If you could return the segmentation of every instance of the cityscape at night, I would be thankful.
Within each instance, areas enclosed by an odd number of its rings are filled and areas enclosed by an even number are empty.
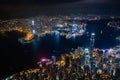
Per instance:
[[[120,1],[114,0],[10,0],[12,1],[6,0],[1,0],[0,3],[0,64],[0,80],[120,80],[120,10]]]

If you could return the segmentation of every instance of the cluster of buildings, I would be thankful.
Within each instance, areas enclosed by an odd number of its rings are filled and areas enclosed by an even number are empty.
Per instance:
[[[92,19],[92,20],[96,19],[94,20],[99,20],[99,16],[92,16],[91,18],[88,16],[89,17],[77,15],[72,15],[68,16],[64,15],[48,16],[43,15],[41,16],[29,18],[16,19],[4,20],[0,20],[0,33],[4,34],[7,31],[16,31],[25,33],[26,35],[24,39],[24,40],[28,40],[28,41],[32,39],[35,33],[38,36],[40,36],[47,33],[51,34],[57,31],[61,32],[60,33],[60,35],[65,35],[66,37],[68,36],[70,37],[76,35],[83,35],[84,31],[85,33],[86,28],[85,28],[87,24],[84,22],[81,21],[83,20],[87,20]]]
[[[41,36],[45,34],[52,34],[57,32],[57,35],[59,31],[59,35],[64,36],[68,39],[75,36],[79,36],[83,35],[86,31],[87,21],[94,21],[99,20],[106,17],[107,16],[91,15],[84,15],[78,14],[74,15],[76,14],[72,14],[70,15],[43,15],[35,17],[27,18],[16,19],[4,20],[0,20],[0,33],[4,34],[7,31],[18,31],[26,34],[27,35],[23,38],[21,39],[24,40],[29,41],[33,39],[34,38],[34,34],[38,35],[36,36]],[[108,26],[113,26],[113,24],[115,25],[120,24],[118,22],[114,23],[109,21]],[[110,16],[108,17],[112,19],[115,16]]]
[[[118,21],[110,21],[110,23],[109,21],[107,25],[110,27],[111,27],[115,28],[120,29],[120,22]]]
[[[120,78],[119,73],[120,75],[120,52],[119,54],[120,49],[102,49],[94,48],[94,39],[95,33],[91,34],[90,42],[90,47],[92,47],[91,49],[79,47],[72,52],[68,53],[60,54],[60,56],[52,56],[52,58],[50,59],[42,59],[40,62],[36,63],[40,66],[39,67],[38,69],[32,69],[24,71],[11,75],[11,76],[4,79],[2,80],[119,80]],[[26,41],[30,41],[33,40],[35,34],[36,35],[39,37],[46,34],[54,34],[64,36],[68,39],[75,36],[80,36],[84,34],[86,30],[86,27],[87,23],[85,23],[86,21],[99,20],[102,18],[100,16],[92,15],[85,16],[83,15],[70,15],[68,16],[64,15],[50,16],[46,16],[45,15],[41,16],[27,19],[18,19],[4,20],[0,20],[0,32],[1,34],[5,34],[6,31],[17,31],[25,33],[27,35],[23,38],[18,39],[22,42]],[[113,25],[113,23],[108,23],[108,25]]]
[[[22,71],[18,73],[14,74],[11,76],[6,78],[6,79],[11,80],[17,79],[17,80],[21,79],[20,80],[26,79],[25,80],[44,80],[119,80],[120,78],[119,73],[120,75],[120,55],[119,53],[120,49],[118,48],[117,50],[111,49],[101,49],[95,48],[91,50],[87,48],[79,47],[78,48],[73,51],[73,52],[61,54],[58,56],[53,56],[49,59],[43,58],[37,63],[39,66],[39,68],[37,69],[33,69]],[[4,78],[3,80],[5,80]]]

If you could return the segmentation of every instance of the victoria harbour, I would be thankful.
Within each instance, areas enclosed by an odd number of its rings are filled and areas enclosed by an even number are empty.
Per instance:
[[[95,9],[93,5],[89,2],[85,3],[84,0],[78,3],[82,5],[84,4],[88,5],[86,6],[79,7],[77,2],[66,3],[62,3],[57,6],[57,5],[50,6],[50,11],[49,8],[48,2],[46,8],[43,4],[44,7],[39,9],[38,8],[33,9],[33,11],[40,10],[40,14],[34,16],[29,14],[30,10],[26,11],[24,10],[28,8],[23,9],[24,11],[19,14],[19,13],[13,11],[16,16],[5,17],[1,17],[0,22],[0,55],[1,53],[0,59],[1,63],[0,72],[0,79],[5,80],[119,80],[120,78],[120,21],[120,15],[118,15],[120,12],[117,13],[116,7],[108,9],[109,5],[112,5],[112,3],[107,4],[107,2],[102,5],[108,4],[106,8],[102,10],[100,5]],[[71,5],[78,5],[71,8],[70,4]],[[65,8],[63,12],[61,9],[63,8]],[[109,10],[114,11],[108,13]],[[25,16],[26,13],[30,15]],[[89,8],[89,5],[93,7]],[[24,13],[24,16],[20,15]],[[96,5],[97,3],[93,3]],[[56,9],[60,9],[59,11]],[[35,13],[39,13],[38,11]],[[58,3],[53,3],[56,4]]]

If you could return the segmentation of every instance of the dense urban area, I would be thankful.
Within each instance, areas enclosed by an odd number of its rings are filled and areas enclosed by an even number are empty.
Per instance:
[[[119,47],[107,49],[103,49],[95,48],[94,45],[94,39],[95,33],[90,33],[91,35],[91,40],[90,48],[79,47],[76,49],[68,53],[61,54],[58,56],[53,56],[49,59],[45,58],[42,58],[41,61],[40,61],[35,64],[39,65],[39,68],[35,69],[31,69],[22,71],[14,74],[10,76],[3,79],[4,80],[119,80],[120,78],[120,49]],[[108,22],[109,23],[105,24],[114,29],[115,28],[119,30],[120,28],[120,22],[115,20],[114,19],[116,19],[120,18],[120,16],[111,16],[103,15],[105,16],[93,15],[82,15],[80,14],[76,15],[73,14],[69,15],[63,15],[49,16],[43,15],[35,17],[27,18],[16,19],[4,20],[0,20],[0,34],[2,35],[6,35],[5,32],[17,31],[26,35],[18,39],[19,42],[25,44],[33,42],[33,41],[38,39],[40,37],[44,37],[44,35],[48,34],[52,35],[53,34],[63,36],[67,39],[68,39],[75,36],[81,36],[88,33],[86,29],[87,23],[89,21],[98,21],[102,19],[113,19],[112,21]],[[120,40],[119,36],[116,39]],[[102,30],[101,33],[102,35]]]

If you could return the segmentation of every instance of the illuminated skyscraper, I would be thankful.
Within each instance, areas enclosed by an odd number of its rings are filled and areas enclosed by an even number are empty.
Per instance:
[[[32,33],[35,34],[36,33],[35,28],[34,20],[32,20]]]
[[[32,20],[32,24],[34,27],[34,20]]]
[[[90,42],[90,48],[93,49],[95,41],[95,33],[91,33]]]

